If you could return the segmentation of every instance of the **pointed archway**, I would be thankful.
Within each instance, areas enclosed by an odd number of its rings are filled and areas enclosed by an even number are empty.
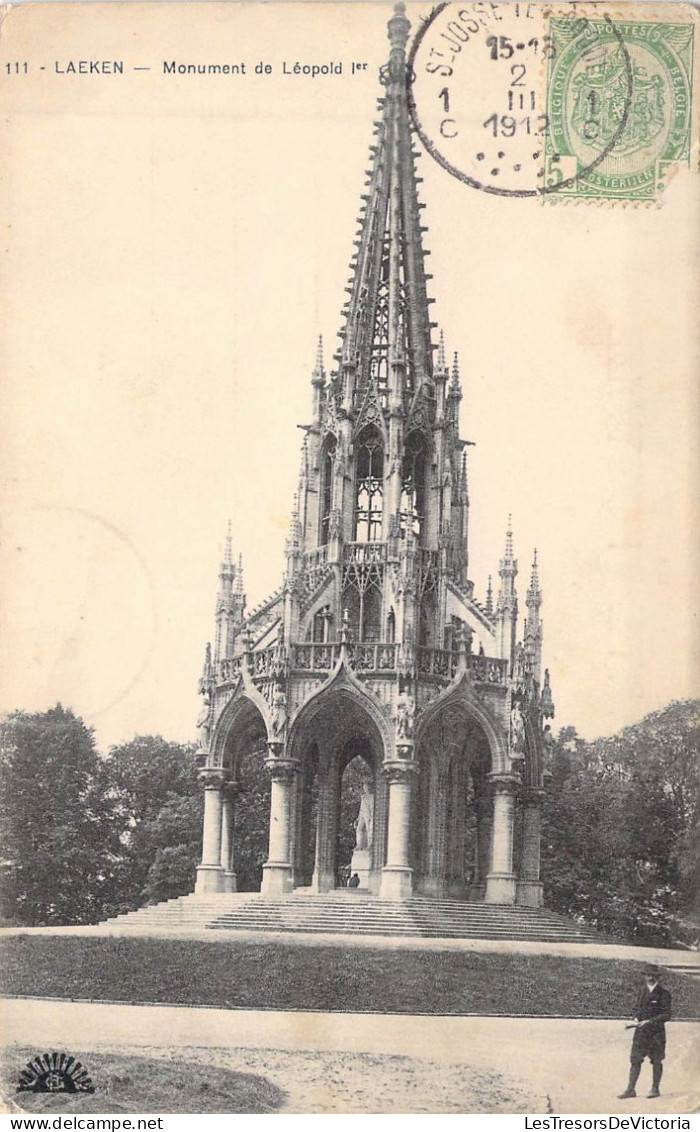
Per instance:
[[[380,772],[386,746],[385,725],[378,708],[350,677],[342,675],[310,701],[292,722],[288,744],[291,758],[298,760],[300,768],[296,778],[295,813],[295,834],[293,856],[295,884],[309,886],[316,892],[329,891],[345,883],[354,850],[352,826],[359,816],[363,779],[372,789],[372,823],[367,835],[367,887],[377,892],[385,851],[387,816],[387,786]],[[309,882],[309,848],[312,843],[314,847],[313,871]]]
[[[267,736],[267,727],[261,709],[240,686],[221,714],[213,735],[207,764],[202,772],[205,788],[205,804],[202,861],[197,871],[196,892],[236,891],[240,887],[250,890],[257,888],[266,849],[270,802],[269,777],[262,772]]]
[[[471,713],[463,700],[454,698],[437,711],[421,730],[418,740],[419,777],[414,816],[414,854],[417,890],[437,897],[480,898],[488,870],[490,835],[490,817],[488,776],[492,768],[492,757],[487,735],[482,725]]]

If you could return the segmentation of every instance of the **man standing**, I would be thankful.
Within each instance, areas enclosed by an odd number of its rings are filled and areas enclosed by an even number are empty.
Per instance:
[[[660,973],[658,967],[650,966],[644,969],[645,984],[637,1000],[634,1022],[628,1028],[634,1028],[634,1033],[630,1057],[631,1063],[628,1086],[618,1099],[628,1099],[636,1096],[635,1088],[644,1058],[648,1056],[652,1066],[653,1079],[648,1098],[656,1098],[660,1096],[659,1087],[663,1070],[663,1061],[665,1054],[665,1022],[669,1021],[671,1016],[671,996],[669,991],[660,984],[659,977]]]

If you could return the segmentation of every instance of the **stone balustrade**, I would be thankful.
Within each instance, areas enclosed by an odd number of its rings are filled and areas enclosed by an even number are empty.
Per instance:
[[[292,668],[303,671],[327,672],[332,670],[340,658],[340,649],[344,647],[348,663],[356,672],[393,672],[397,670],[399,646],[393,643],[348,643],[343,646],[339,643],[292,644],[291,657]]]
[[[339,661],[342,648],[349,665],[356,673],[393,673],[406,665],[403,646],[392,642],[373,642],[325,643],[292,643],[288,651],[278,644],[246,655],[253,680],[278,679],[288,668],[302,672],[330,673]],[[417,650],[417,675],[433,677],[448,681],[456,674],[459,663],[458,651],[423,647]],[[505,685],[508,681],[508,660],[469,653],[466,658],[467,667],[475,683]],[[243,658],[221,660],[217,667],[217,678],[219,683],[233,682],[238,679]]]
[[[417,650],[417,665],[419,675],[433,676],[450,679],[456,674],[459,661],[459,652],[452,650],[422,647]],[[506,684],[508,680],[508,660],[499,658],[493,658],[482,655],[466,654],[467,668],[475,682],[490,684]]]
[[[329,548],[328,544],[324,544],[304,553],[303,558],[304,569],[308,571],[313,571],[321,567],[326,566],[328,562]]]
[[[354,563],[364,565],[385,563],[387,555],[387,544],[383,542],[353,542],[344,544],[343,555],[345,564]]]

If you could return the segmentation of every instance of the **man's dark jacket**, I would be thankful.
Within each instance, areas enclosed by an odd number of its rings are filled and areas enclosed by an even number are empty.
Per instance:
[[[652,1062],[663,1061],[665,1054],[665,1022],[669,1021],[671,1016],[671,993],[658,983],[651,991],[645,986],[638,998],[634,1016],[640,1022],[647,1020],[647,1024],[636,1029],[634,1034],[631,1055],[631,1061],[642,1061],[647,1055]]]

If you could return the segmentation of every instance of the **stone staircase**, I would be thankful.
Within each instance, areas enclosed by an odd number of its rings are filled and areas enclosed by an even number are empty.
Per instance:
[[[359,935],[372,936],[457,939],[462,938],[548,942],[606,942],[604,937],[558,914],[543,909],[435,899],[418,895],[406,901],[386,901],[359,891],[340,890],[321,895],[298,892],[277,899],[263,898],[257,893],[218,894],[207,896],[190,895],[123,915],[107,921],[104,926],[112,929],[157,934],[161,932],[211,929],[237,931]]]

